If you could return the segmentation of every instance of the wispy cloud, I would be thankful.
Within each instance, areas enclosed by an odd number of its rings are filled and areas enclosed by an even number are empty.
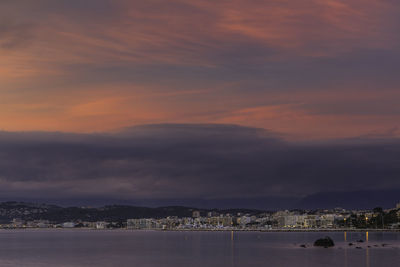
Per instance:
[[[22,130],[103,131],[134,124],[168,122],[226,122],[268,128],[288,134],[324,138],[351,136],[390,129],[397,126],[398,110],[394,103],[399,100],[397,67],[400,59],[400,39],[398,34],[400,5],[395,1],[362,0],[241,1],[180,1],[107,1],[28,1],[20,0],[0,2],[0,109],[1,127],[10,130]],[[370,92],[380,103],[364,96],[366,91]]]

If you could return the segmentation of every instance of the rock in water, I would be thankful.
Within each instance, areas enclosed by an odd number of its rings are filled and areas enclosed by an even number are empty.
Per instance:
[[[314,242],[314,246],[322,247],[329,248],[327,247],[332,247],[334,246],[334,242],[333,241],[330,237],[327,237],[319,239]]]

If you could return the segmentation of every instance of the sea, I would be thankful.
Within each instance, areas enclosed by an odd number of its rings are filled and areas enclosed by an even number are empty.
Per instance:
[[[353,267],[364,266],[369,267],[400,266],[400,233],[396,232],[243,232],[217,231],[165,231],[123,230],[47,229],[22,229],[20,230],[0,230],[0,266],[33,266],[38,267],[71,266],[114,266],[119,267],[130,266],[151,267],[160,266],[167,267],[171,266],[208,267],[212,266],[225,267],[251,267],[268,266],[275,267],[296,266]],[[313,247],[313,241],[326,236],[332,237],[336,245],[331,248]]]

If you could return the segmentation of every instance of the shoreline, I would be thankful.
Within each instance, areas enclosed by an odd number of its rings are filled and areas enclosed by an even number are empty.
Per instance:
[[[327,232],[325,233],[334,232],[363,232],[361,233],[370,232],[379,232],[386,233],[400,232],[400,229],[271,229],[267,230],[261,229],[135,229],[119,228],[105,229],[87,228],[81,227],[83,228],[0,228],[0,231],[26,230],[32,230],[67,231],[72,231],[70,230],[79,231],[131,231],[148,231],[171,232],[251,232],[274,233],[284,232],[300,233]]]

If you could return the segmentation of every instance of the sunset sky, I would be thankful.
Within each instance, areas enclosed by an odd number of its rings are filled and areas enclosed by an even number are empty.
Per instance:
[[[399,190],[400,127],[400,2],[395,0],[86,0],[1,0],[0,5],[0,139],[0,184],[5,198],[49,198],[138,199],[173,199],[196,199],[226,199],[241,199],[268,198],[299,199],[325,191],[346,192],[376,190]],[[331,182],[335,179],[349,181],[347,186]],[[100,183],[91,188],[94,180]]]

